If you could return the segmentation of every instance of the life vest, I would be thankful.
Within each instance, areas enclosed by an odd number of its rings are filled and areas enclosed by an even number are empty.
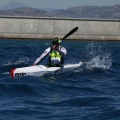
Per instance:
[[[61,59],[62,57],[58,51],[52,50],[49,55],[49,63],[51,64],[55,64],[53,65],[57,64],[61,64]]]

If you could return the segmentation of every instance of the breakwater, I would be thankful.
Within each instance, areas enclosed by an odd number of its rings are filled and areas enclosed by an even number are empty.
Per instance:
[[[86,19],[68,18],[51,18],[45,17],[47,18],[35,17],[10,17],[0,16],[0,38],[8,38],[27,39],[51,39],[55,37],[58,37],[63,38],[65,34],[66,34],[72,29],[77,26],[79,27],[79,30],[75,33],[72,35],[68,37],[68,39],[87,40],[120,40],[120,20],[112,19]]]

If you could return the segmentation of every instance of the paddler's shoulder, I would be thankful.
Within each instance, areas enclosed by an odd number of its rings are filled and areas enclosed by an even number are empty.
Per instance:
[[[59,46],[59,50],[66,50],[66,48],[62,46]]]

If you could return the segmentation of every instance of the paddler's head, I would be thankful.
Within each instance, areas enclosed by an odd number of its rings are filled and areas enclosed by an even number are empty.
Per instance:
[[[61,42],[60,38],[57,38],[57,37],[53,39],[52,45],[54,46],[55,45],[59,45]]]

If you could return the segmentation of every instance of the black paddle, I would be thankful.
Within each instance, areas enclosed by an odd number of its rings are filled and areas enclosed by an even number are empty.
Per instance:
[[[78,27],[76,27],[73,29],[66,35],[62,38],[61,42],[69,36],[78,30]]]

